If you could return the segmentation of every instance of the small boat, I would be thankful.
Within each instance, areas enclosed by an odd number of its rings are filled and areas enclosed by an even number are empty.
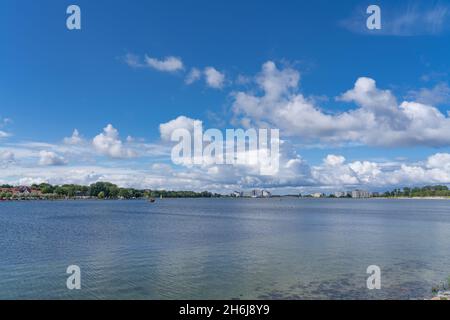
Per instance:
[[[155,203],[157,201],[153,198],[149,198],[149,200],[148,201],[152,203]]]

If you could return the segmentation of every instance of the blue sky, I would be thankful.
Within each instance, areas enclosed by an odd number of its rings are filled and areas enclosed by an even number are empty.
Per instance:
[[[448,86],[450,67],[450,1],[377,1],[382,11],[382,31],[368,31],[365,25],[366,9],[371,2],[359,1],[149,1],[21,1],[3,1],[0,5],[0,32],[3,42],[0,58],[0,130],[4,136],[0,141],[4,173],[0,181],[21,183],[43,181],[58,183],[73,182],[92,182],[96,179],[107,179],[138,186],[197,189],[207,187],[217,190],[258,187],[287,189],[318,188],[350,188],[361,184],[369,188],[388,188],[396,184],[412,184],[414,179],[409,176],[390,181],[375,176],[363,177],[349,168],[333,168],[343,175],[355,174],[355,179],[338,178],[336,186],[320,179],[326,157],[332,155],[345,157],[345,163],[338,161],[339,167],[359,161],[378,164],[383,174],[400,171],[402,165],[424,169],[416,183],[449,183],[450,170],[445,162],[441,167],[429,167],[430,157],[438,155],[447,162],[450,151],[448,139],[437,139],[436,135],[449,133],[450,90]],[[293,150],[286,153],[301,156],[303,177],[292,181],[275,182],[251,175],[253,183],[241,182],[246,172],[235,172],[236,182],[212,176],[206,181],[201,181],[202,168],[182,168],[173,166],[167,156],[168,146],[161,141],[159,126],[180,117],[203,120],[203,126],[222,129],[236,127],[236,122],[249,118],[255,127],[264,122],[281,129],[281,138],[293,144]],[[294,95],[300,94],[324,115],[338,115],[360,108],[373,111],[371,103],[361,100],[387,91],[398,101],[396,108],[404,102],[416,102],[439,110],[445,120],[421,119],[410,125],[416,137],[409,140],[401,137],[389,144],[389,135],[380,137],[384,142],[374,143],[375,130],[356,132],[350,140],[344,129],[309,130],[307,140],[300,120],[295,128],[277,115]],[[253,97],[264,97],[264,91],[255,79],[263,76],[263,64],[273,62],[282,82],[283,70],[297,72],[300,80],[273,104],[273,115],[256,118],[248,106],[236,107],[236,94],[240,92]],[[93,141],[109,123],[117,130],[123,148],[150,150],[133,156],[92,147]],[[376,80],[376,88],[365,97],[341,99],[343,94],[353,89],[356,81],[363,78]],[[82,14],[82,30],[70,31],[66,28],[66,7],[71,4],[79,4]],[[83,147],[63,142],[75,129],[80,133]],[[183,66],[169,71],[167,65],[157,68],[169,57],[176,59]],[[158,165],[170,166],[174,176],[165,177],[157,169]],[[200,79],[190,84],[185,82],[194,68],[200,73]],[[72,180],[70,172],[86,172],[86,180]],[[127,182],[126,175],[147,176],[148,180]],[[208,83],[207,68],[216,72],[220,79]],[[426,132],[434,128],[441,130],[429,137],[419,138],[421,129]],[[179,181],[178,173],[191,176],[181,186],[170,181]],[[57,175],[68,172],[66,181]],[[336,138],[330,143],[330,130]],[[304,120],[300,111],[294,114]],[[358,133],[365,138],[354,138]],[[434,170],[444,170],[438,175]]]

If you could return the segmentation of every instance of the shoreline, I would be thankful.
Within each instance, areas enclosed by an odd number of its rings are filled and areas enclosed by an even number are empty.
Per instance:
[[[351,200],[356,201],[379,200],[426,200],[430,201],[437,200],[450,200],[450,197],[383,197],[361,198],[331,198],[327,197],[321,198],[304,197],[302,198],[291,196],[276,196],[269,198],[259,198],[243,197],[237,198],[224,196],[222,197],[169,197],[161,199],[156,199],[156,202],[163,200],[168,200],[183,199],[187,200],[218,199],[243,200],[280,200],[284,199],[299,200],[309,200],[313,201],[322,200]],[[116,199],[112,198],[110,199],[88,198],[64,198],[54,199],[23,198],[19,199],[0,199],[0,203],[5,202],[24,202],[31,201],[35,202],[42,201],[51,201],[49,202],[58,201],[108,201],[149,201],[149,199],[142,198],[130,199]]]

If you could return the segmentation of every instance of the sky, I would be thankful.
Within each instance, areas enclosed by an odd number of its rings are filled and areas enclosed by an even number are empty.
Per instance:
[[[350,190],[357,188],[379,191],[405,186],[420,186],[428,184],[450,184],[450,1],[255,1],[203,1],[76,0],[70,1],[5,0],[0,3],[0,141],[0,183],[25,184],[48,182],[54,184],[74,183],[88,184],[100,181],[110,181],[125,187],[184,190],[209,190],[223,193],[261,188],[280,193]],[[263,176],[256,167],[247,165],[177,165],[170,159],[174,143],[168,138],[174,129],[190,129],[194,123],[201,123],[205,129],[271,128],[280,129],[280,169],[275,176]],[[367,6],[377,4],[381,10],[381,30],[369,30],[366,25]],[[81,30],[68,30],[66,8],[73,3],[81,8]]]

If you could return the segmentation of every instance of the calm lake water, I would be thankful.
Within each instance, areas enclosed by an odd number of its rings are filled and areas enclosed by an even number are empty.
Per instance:
[[[280,299],[417,299],[429,297],[433,286],[442,282],[450,275],[450,200],[383,200],[217,199],[179,200],[160,200],[153,204],[143,201],[73,201],[51,202],[0,202],[0,299]],[[66,287],[66,267],[75,264],[82,268],[82,290],[70,292]],[[369,291],[366,287],[366,270],[369,265],[379,265],[382,272],[382,291]]]

